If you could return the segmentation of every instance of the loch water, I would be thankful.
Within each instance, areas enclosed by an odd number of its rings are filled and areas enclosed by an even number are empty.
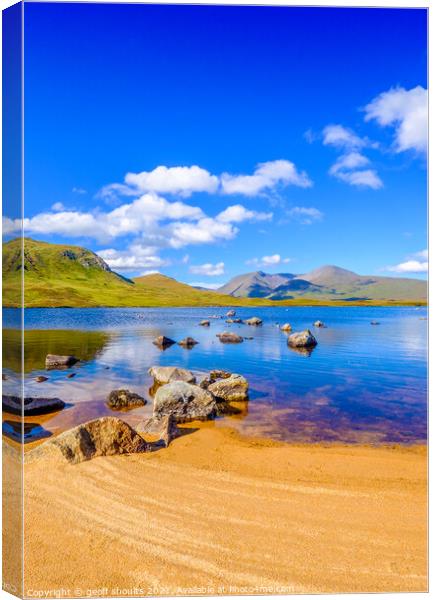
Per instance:
[[[68,406],[59,413],[26,419],[25,438],[28,442],[49,437],[65,429],[101,415],[118,415],[133,425],[152,413],[151,380],[147,370],[154,365],[171,365],[185,367],[199,374],[218,368],[245,375],[250,385],[250,401],[239,406],[238,414],[220,418],[208,426],[231,426],[248,435],[299,443],[326,442],[362,443],[425,443],[427,424],[427,313],[426,307],[284,307],[236,308],[237,316],[243,319],[256,315],[264,321],[262,327],[225,323],[227,308],[146,308],[26,309],[25,316],[24,388],[26,396],[60,397]],[[19,385],[21,364],[20,326],[21,312],[17,309],[4,309],[3,314],[4,342],[3,394],[14,393]],[[147,406],[118,414],[105,405],[110,390],[126,388],[148,398]],[[287,336],[278,326],[290,322],[294,331],[310,328],[319,342],[312,352],[299,352],[288,347]],[[75,354],[81,361],[69,369],[44,370],[46,353]],[[178,341],[189,335],[200,342],[190,350],[176,344],[162,351],[151,342],[159,335],[164,335]],[[215,334],[228,330],[249,338],[238,344],[222,344]],[[19,430],[17,420],[3,414],[3,434],[13,438]],[[198,322],[211,316],[211,327],[201,327]],[[319,330],[312,325],[318,318],[328,326]],[[48,381],[37,383],[35,379],[39,375],[48,376]]]

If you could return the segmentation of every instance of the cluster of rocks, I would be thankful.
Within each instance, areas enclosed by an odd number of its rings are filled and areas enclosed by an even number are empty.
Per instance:
[[[190,349],[200,342],[189,336],[185,338],[178,342],[174,340],[163,335],[161,335],[153,340],[153,344],[163,350],[177,343],[181,346]]]
[[[228,411],[227,403],[232,402],[248,401],[248,382],[243,376],[219,370],[212,371],[198,383],[194,374],[186,369],[175,367],[163,367],[153,366],[149,371],[154,380],[154,384],[151,389],[154,393],[153,418],[157,420],[167,416],[172,416],[178,423],[194,420],[205,420],[213,418]]]

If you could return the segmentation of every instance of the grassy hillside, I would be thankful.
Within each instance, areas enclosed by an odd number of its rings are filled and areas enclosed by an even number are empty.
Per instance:
[[[99,306],[116,307],[205,306],[267,306],[290,305],[349,305],[344,299],[301,297],[278,301],[264,298],[235,297],[210,291],[200,290],[160,274],[141,277],[132,280],[126,279],[110,270],[107,264],[93,252],[77,246],[55,244],[25,239],[24,248],[24,295],[26,307],[95,307]],[[21,304],[21,242],[17,238],[3,245],[3,306],[18,308]],[[425,303],[424,298],[422,294],[420,298],[413,297],[387,300],[359,301],[353,304],[384,305]]]

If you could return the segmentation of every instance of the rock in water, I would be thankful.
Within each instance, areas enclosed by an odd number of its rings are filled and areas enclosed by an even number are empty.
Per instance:
[[[183,368],[168,366],[164,367],[160,366],[152,366],[148,371],[150,375],[154,378],[154,383],[162,385],[176,381],[182,381],[193,384],[196,383],[196,378],[191,371]]]
[[[72,366],[80,360],[72,355],[59,355],[47,354],[45,363],[47,369],[65,366]]]
[[[262,325],[262,321],[260,318],[256,317],[253,317],[246,320],[245,323],[246,324],[254,326]]]
[[[199,343],[194,338],[190,337],[187,337],[185,338],[179,342],[179,346],[180,345],[187,348],[191,348],[195,345]]]
[[[216,335],[222,343],[239,343],[243,342],[243,338],[240,336],[234,333],[228,332],[224,332]]]
[[[283,331],[290,331],[292,330],[292,326],[288,323],[286,323],[279,328]]]
[[[23,402],[21,397],[6,395],[2,395],[2,406],[4,411],[11,414],[29,416],[47,414],[61,410],[65,407],[65,403],[60,398],[42,398],[26,397]]]
[[[159,388],[156,393],[154,400],[154,417],[161,418],[165,416],[172,415],[177,422],[182,422],[194,420],[205,420],[214,417],[216,413],[216,401],[212,394],[198,386],[181,381],[177,381],[165,385]]]
[[[243,401],[248,400],[248,382],[244,377],[238,374],[233,374],[228,377],[216,381],[210,384],[207,389],[220,401],[230,402]]]
[[[322,321],[318,320],[314,322],[313,325],[318,328],[324,328],[325,326],[325,325]]]
[[[35,379],[36,382],[41,383],[39,382],[44,382],[48,380],[48,377],[44,376],[37,376]]]
[[[371,321],[371,325],[378,325],[381,324],[377,321]]]
[[[128,409],[137,407],[142,406],[146,404],[146,400],[144,398],[137,394],[124,389],[120,389],[118,390],[114,390],[110,392],[107,402],[107,405],[111,408],[117,410]]]
[[[242,323],[242,319],[240,318],[228,318],[230,319],[226,319],[226,323]]]
[[[168,415],[161,418],[152,417],[144,421],[137,426],[138,431],[144,434],[148,433],[153,435],[157,435],[159,440],[164,442],[165,447],[168,447],[171,441],[180,435],[180,431],[177,426],[175,418],[171,415]]]
[[[207,327],[210,326],[210,321],[208,320],[204,320],[200,322],[199,325]]]
[[[115,417],[103,417],[80,425],[61,434],[56,438],[45,443],[35,450],[29,453],[31,458],[36,458],[59,454],[71,464],[77,464],[101,456],[138,453],[147,451],[150,447],[141,436],[125,422]]]
[[[165,349],[170,346],[176,343],[175,341],[163,335],[159,336],[153,340],[153,344],[157,346],[161,349]]]
[[[227,318],[228,317],[232,317],[236,315],[236,311],[232,309],[230,310],[226,313]]]
[[[297,348],[307,348],[312,347],[317,345],[317,341],[313,335],[310,330],[305,330],[301,332],[296,332],[288,336],[287,342],[289,346]]]

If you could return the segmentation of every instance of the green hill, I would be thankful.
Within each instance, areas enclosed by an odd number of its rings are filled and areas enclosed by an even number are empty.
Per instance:
[[[82,247],[42,242],[26,238],[24,242],[24,286],[26,307],[148,307],[171,306],[261,306],[323,304],[337,305],[350,303],[348,297],[355,304],[413,304],[426,302],[426,284],[420,281],[389,278],[376,278],[377,296],[372,293],[372,282],[369,278],[363,282],[365,294],[355,293],[354,277],[345,291],[327,289],[318,274],[311,277],[311,282],[294,275],[278,275],[254,274],[253,280],[245,283],[240,295],[229,285],[217,292],[197,289],[160,274],[150,275],[130,280],[116,273],[95,253]],[[21,240],[16,239],[3,244],[3,307],[17,307],[21,306]],[[391,288],[391,282],[401,282],[401,288]],[[238,276],[237,283],[238,291],[244,276]],[[255,289],[247,293],[251,282]],[[359,285],[361,277],[353,274]],[[345,283],[340,277],[339,286]],[[253,295],[259,290],[258,297]]]
[[[53,244],[26,238],[24,242],[24,286],[26,307],[82,307],[101,306],[124,307],[159,306],[215,306],[254,305],[258,302],[234,298],[209,291],[201,291],[163,275],[150,275],[132,280],[127,279],[113,272],[105,262],[93,252],[77,246]],[[17,307],[21,305],[21,241],[17,239],[3,244],[3,305],[9,307]]]

